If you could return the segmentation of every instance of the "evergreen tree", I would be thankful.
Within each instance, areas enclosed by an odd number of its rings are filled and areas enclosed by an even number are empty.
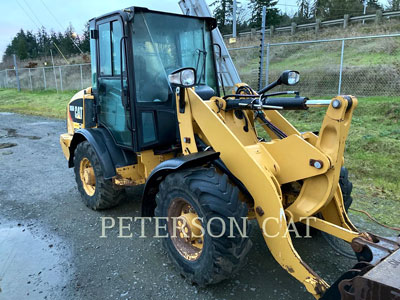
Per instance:
[[[250,2],[249,6],[252,12],[250,25],[255,28],[260,28],[262,23],[262,7],[266,5],[266,26],[274,25],[278,25],[280,23],[281,17],[278,8],[274,7],[277,5],[278,1],[276,0],[250,0]]]
[[[87,22],[84,29],[83,34],[80,40],[79,41],[79,46],[84,53],[90,53],[90,31],[89,22]]]
[[[391,10],[396,11],[400,10],[400,0],[388,0],[389,7],[387,7]]]
[[[75,46],[77,45],[81,48],[83,52],[90,52],[90,33],[88,23],[82,37],[77,37],[71,24],[64,33],[58,33],[51,31],[49,35],[43,26],[36,34],[29,31],[20,30],[12,40],[11,42],[7,47],[3,57],[3,61],[8,59],[14,54],[16,54],[20,60],[29,59],[36,59],[42,57],[48,56],[51,48],[54,49],[53,42],[60,48],[64,55],[68,56],[80,54],[79,49]],[[60,55],[57,50],[52,52],[56,56]]]
[[[310,20],[311,19],[313,14],[312,11],[312,5],[310,1],[311,0],[298,0],[297,3],[298,7],[298,11],[296,14],[296,18],[299,20],[296,22],[301,22]]]
[[[217,6],[214,10],[214,17],[216,18],[218,26],[220,27],[224,27],[232,23],[233,2],[233,0],[215,0],[210,6],[212,7]]]

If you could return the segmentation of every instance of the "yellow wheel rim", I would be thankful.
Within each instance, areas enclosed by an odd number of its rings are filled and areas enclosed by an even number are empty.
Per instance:
[[[201,231],[200,227],[202,227],[201,221],[198,219],[198,215],[193,206],[191,206],[184,198],[174,198],[171,202],[168,212],[168,229],[173,245],[180,254],[188,260],[193,261],[198,259],[201,255],[204,243],[204,236]]]
[[[80,178],[84,189],[87,194],[87,195],[92,196],[94,195],[96,186],[96,180],[93,167],[92,167],[90,162],[87,158],[83,158],[80,163]]]

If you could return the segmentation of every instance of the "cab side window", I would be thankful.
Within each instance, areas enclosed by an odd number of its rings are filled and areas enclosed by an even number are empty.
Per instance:
[[[106,23],[99,25],[99,43],[100,71],[100,76],[112,75],[111,66],[111,53],[110,32],[111,28],[110,27],[110,23]]]
[[[118,21],[115,21],[111,23],[112,33],[111,31],[112,47],[112,62],[113,74],[114,76],[119,75],[121,75],[121,46],[120,48],[121,43],[121,39],[123,36],[122,27]],[[124,51],[122,51],[122,66],[124,66]],[[124,41],[123,40],[122,46],[124,45]]]
[[[125,109],[122,102],[121,75],[121,68],[124,76],[124,60],[124,51],[122,51],[122,69],[121,66],[121,39],[123,36],[123,31],[122,22],[118,20],[112,20],[98,25],[99,35],[99,65],[98,92],[98,96],[100,107],[99,121],[104,126],[109,129],[118,144],[125,146],[132,146],[132,136],[128,126],[131,119],[129,111]],[[125,88],[127,84],[126,76],[124,77],[122,83]],[[122,46],[124,50],[123,42]]]

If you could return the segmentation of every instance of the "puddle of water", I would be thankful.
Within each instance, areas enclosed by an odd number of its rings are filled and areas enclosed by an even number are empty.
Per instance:
[[[5,134],[1,134],[0,137],[13,138],[13,137],[18,138],[27,138],[33,140],[38,140],[42,138],[37,136],[32,136],[22,135],[18,134],[16,129],[12,128],[5,128],[1,130],[8,132]]]
[[[38,298],[42,299],[46,296],[50,299],[60,298],[59,292],[66,283],[69,276],[63,265],[67,265],[68,255],[57,250],[53,246],[52,242],[39,239],[33,236],[28,229],[21,227],[8,228],[0,224],[0,299],[6,299],[10,300],[24,299],[28,297],[34,299]]]
[[[6,112],[0,112],[0,115],[14,115],[14,113]]]

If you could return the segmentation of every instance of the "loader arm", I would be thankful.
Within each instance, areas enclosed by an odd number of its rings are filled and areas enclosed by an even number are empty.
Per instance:
[[[304,262],[294,248],[288,229],[289,222],[302,221],[320,212],[323,218],[314,218],[310,225],[340,238],[350,243],[356,238],[364,240],[368,235],[358,231],[350,221],[344,209],[342,195],[338,185],[340,169],[343,163],[343,152],[353,111],[357,105],[357,99],[353,97],[336,97],[329,106],[318,137],[309,133],[301,135],[295,129],[291,129],[292,134],[283,139],[274,139],[270,142],[262,142],[257,139],[255,130],[242,130],[245,121],[238,122],[233,116],[235,112],[225,111],[226,103],[224,99],[215,97],[208,101],[204,101],[189,87],[177,94],[178,117],[183,153],[186,155],[197,151],[194,135],[197,135],[216,151],[221,153],[220,157],[229,170],[243,183],[253,198],[257,221],[262,230],[264,239],[277,262],[294,277],[301,282],[315,298],[320,298],[330,286]],[[302,179],[303,185],[300,193],[294,203],[284,209],[281,184]],[[283,123],[288,122],[278,113],[273,111],[272,115],[276,121]],[[179,98],[180,94],[184,100],[184,110]],[[287,123],[286,128],[292,128]]]

